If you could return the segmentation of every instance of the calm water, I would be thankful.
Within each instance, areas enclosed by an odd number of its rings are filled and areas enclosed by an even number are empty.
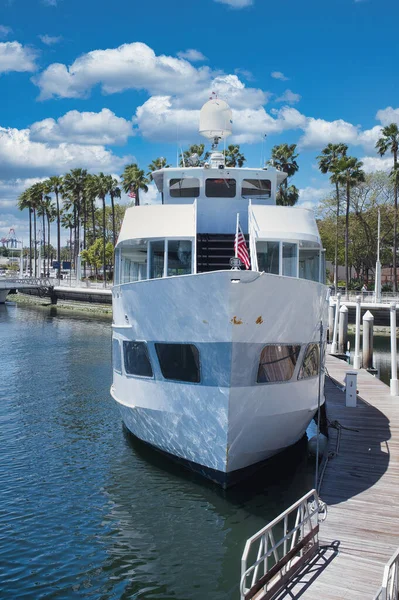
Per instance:
[[[303,445],[273,462],[253,480],[227,493],[182,469],[158,453],[132,440],[122,427],[118,409],[109,396],[110,377],[111,324],[109,319],[65,315],[52,308],[28,308],[0,304],[0,597],[8,599],[142,599],[237,599],[241,555],[246,539],[313,486],[313,470]]]
[[[391,372],[390,335],[382,335],[374,334],[373,343],[373,365],[378,371],[378,376],[382,381],[388,385],[390,384]],[[355,344],[355,338],[354,334],[350,334],[348,337],[350,344],[351,364],[353,364],[353,359]],[[399,339],[397,339],[397,350],[399,356]],[[362,345],[362,339],[359,344]]]

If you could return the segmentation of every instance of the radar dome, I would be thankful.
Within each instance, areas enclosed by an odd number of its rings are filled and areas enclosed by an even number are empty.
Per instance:
[[[227,138],[232,132],[232,112],[230,107],[225,101],[218,98],[213,98],[204,104],[200,112],[200,120],[199,133],[203,136],[213,141],[215,137],[222,139]]]

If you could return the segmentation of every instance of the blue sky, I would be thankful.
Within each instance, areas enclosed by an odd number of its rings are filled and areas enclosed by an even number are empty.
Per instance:
[[[126,0],[0,0],[0,238],[14,226],[18,237],[27,238],[27,219],[14,207],[18,194],[34,181],[78,166],[119,175],[125,163],[136,160],[143,169],[155,157],[164,156],[174,165],[177,142],[183,147],[201,140],[197,134],[198,110],[214,90],[233,106],[234,136],[231,141],[240,143],[250,166],[260,166],[262,139],[267,134],[263,152],[267,159],[272,146],[281,142],[298,143],[300,170],[294,182],[301,190],[300,203],[312,207],[328,192],[328,180],[315,169],[315,157],[328,142],[347,142],[353,154],[364,161],[366,171],[389,168],[391,158],[380,159],[373,148],[382,125],[399,121],[398,19],[399,5],[395,0],[301,0],[288,0],[277,5],[267,0],[154,0],[150,3]]]

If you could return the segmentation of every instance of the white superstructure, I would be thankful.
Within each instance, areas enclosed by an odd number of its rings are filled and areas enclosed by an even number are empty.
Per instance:
[[[188,461],[215,480],[225,483],[240,470],[263,460],[291,445],[302,437],[317,408],[318,399],[320,348],[319,322],[325,319],[327,289],[324,284],[324,256],[313,212],[306,209],[275,206],[277,188],[287,175],[273,169],[225,168],[223,155],[215,150],[205,166],[167,168],[154,172],[154,179],[163,198],[163,204],[128,208],[115,252],[115,282],[113,290],[113,382],[111,393],[119,405],[124,423],[134,435],[160,449]],[[247,236],[252,270],[231,270],[229,259],[233,257],[237,212],[243,233]],[[227,108],[222,105],[221,120],[202,119],[201,128],[219,139],[231,131],[226,121]]]

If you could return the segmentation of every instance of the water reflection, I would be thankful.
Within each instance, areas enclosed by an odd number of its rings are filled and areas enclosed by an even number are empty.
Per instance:
[[[122,428],[120,415],[109,395],[111,378],[110,357],[111,319],[56,313],[50,309],[0,306],[0,363],[2,367],[0,394],[0,432],[3,440],[0,458],[0,487],[2,495],[0,514],[0,588],[5,598],[96,598],[105,600],[134,598],[179,599],[238,599],[240,559],[245,539],[313,486],[313,465],[307,461],[306,446],[302,444],[271,462],[251,480],[227,492],[186,470],[133,438]]]

